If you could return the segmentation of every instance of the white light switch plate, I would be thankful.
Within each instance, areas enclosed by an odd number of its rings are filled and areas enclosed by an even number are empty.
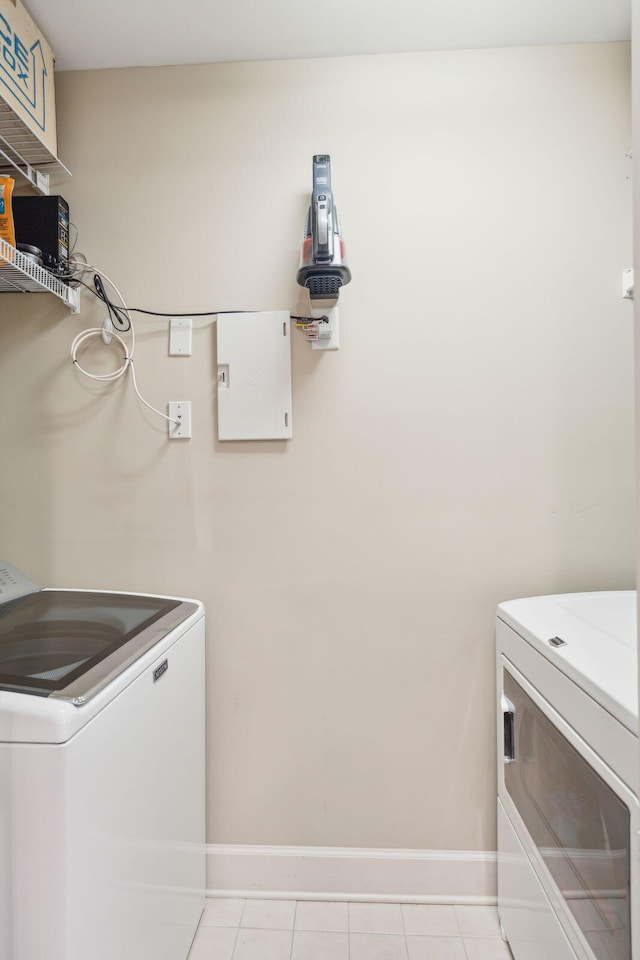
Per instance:
[[[170,320],[169,351],[169,355],[174,356],[190,356],[192,352],[192,318],[175,318]]]

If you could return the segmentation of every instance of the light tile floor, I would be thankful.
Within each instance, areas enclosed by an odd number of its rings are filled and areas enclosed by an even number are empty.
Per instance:
[[[501,939],[496,908],[472,906],[296,901],[290,900],[212,899],[207,902],[188,960],[512,960],[509,948]]]

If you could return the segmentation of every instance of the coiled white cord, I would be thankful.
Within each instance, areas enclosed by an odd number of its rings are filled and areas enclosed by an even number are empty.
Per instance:
[[[153,406],[143,397],[138,388],[133,360],[135,348],[135,329],[124,300],[119,290],[110,278],[96,268],[92,267],[95,272],[113,288],[122,304],[122,308],[130,323],[131,346],[129,349],[121,336],[117,334],[110,323],[106,326],[90,328],[79,333],[74,339],[71,345],[71,357],[73,363],[80,373],[95,381],[102,382],[107,382],[116,380],[123,376],[130,370],[132,383],[138,399],[150,410],[170,423],[179,424],[178,420],[168,416]],[[83,344],[96,337],[100,337],[106,344],[114,340],[122,347],[123,353],[122,364],[110,373],[104,374],[94,374],[83,368],[78,360],[78,351]]]

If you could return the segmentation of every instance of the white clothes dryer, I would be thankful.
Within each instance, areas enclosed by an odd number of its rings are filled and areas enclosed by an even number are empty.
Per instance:
[[[501,603],[497,613],[498,764],[498,905],[501,924],[516,960],[629,960],[640,955],[640,888],[637,841],[640,824],[638,800],[638,731],[636,593],[629,591],[548,596]]]
[[[186,960],[203,909],[205,888],[204,611],[200,602],[169,597],[83,590],[40,590],[7,565],[0,564],[0,958],[13,960]]]

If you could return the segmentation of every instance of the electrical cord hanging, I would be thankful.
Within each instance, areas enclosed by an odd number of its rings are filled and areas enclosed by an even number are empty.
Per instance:
[[[111,322],[114,328],[122,332],[128,332],[131,328],[131,323],[130,318],[123,313],[123,311],[110,301],[105,291],[100,275],[96,273],[93,279],[96,296],[106,305]]]
[[[132,384],[137,397],[147,408],[168,422],[178,425],[179,421],[158,410],[143,397],[138,387],[134,364],[135,330],[131,317],[132,312],[158,317],[179,318],[187,316],[196,317],[216,316],[222,313],[245,314],[253,311],[239,310],[227,311],[223,310],[173,313],[128,307],[116,285],[109,277],[88,261],[83,253],[74,254],[78,229],[69,260],[69,268],[64,277],[70,282],[82,285],[107,307],[107,316],[102,327],[90,328],[76,335],[71,346],[71,356],[73,364],[80,373],[97,382],[111,382],[123,377],[130,370]],[[100,336],[106,345],[115,340],[124,351],[121,365],[106,375],[93,374],[82,366],[78,358],[79,349],[90,340]],[[313,321],[328,322],[328,317],[312,318],[290,315],[298,328]],[[121,305],[115,304],[105,291],[104,280],[114,289]],[[119,334],[129,332],[131,337],[130,349]],[[83,278],[90,271],[94,272],[92,288]]]
[[[116,321],[113,325],[125,333],[129,328],[121,318],[124,311],[116,305],[108,298],[100,281],[100,275],[94,277],[94,288],[82,279],[85,273],[98,269],[84,259],[80,260],[70,257],[69,262],[71,269],[66,273],[66,278],[83,286],[94,296],[101,300],[107,306],[112,323],[115,315]],[[130,313],[138,313],[150,316],[170,318],[199,317],[214,317],[220,314],[242,314],[256,312],[249,310],[224,310],[167,312],[133,307],[126,307],[126,322],[130,325],[131,320]],[[322,316],[317,318],[292,315],[291,319],[297,322],[297,326],[314,321],[325,323],[329,321],[327,316]],[[82,253],[75,256],[82,257]]]
[[[174,318],[191,317],[195,317],[216,316],[220,313],[246,313],[252,311],[229,311],[223,310],[199,312],[188,312],[184,311],[180,313],[167,313],[132,307],[128,311],[160,317]]]
[[[70,221],[68,225],[69,231],[70,243],[69,258],[73,257],[77,243],[79,235],[79,231],[77,225]]]
[[[138,399],[149,409],[164,419],[177,425],[180,421],[166,415],[154,407],[143,397],[138,388],[133,360],[133,347],[129,350],[123,339],[117,333],[113,332],[111,337],[123,348],[123,361],[120,367],[110,373],[101,375],[91,373],[82,366],[77,358],[79,348],[90,339],[103,336],[103,327],[98,328],[90,328],[77,335],[72,344],[71,349],[72,362],[80,372],[90,379],[100,382],[107,382],[117,380],[130,370],[132,383]]]
[[[225,310],[223,309],[212,311],[199,312],[185,311],[178,313],[169,313],[154,311],[146,309],[129,307],[129,312],[135,312],[154,316],[172,318],[195,317],[216,316],[219,314],[242,314],[256,312],[248,310]]]
[[[130,371],[132,384],[137,397],[147,408],[168,422],[178,424],[178,420],[165,414],[156,408],[143,397],[138,386],[134,367],[135,337],[135,329],[123,297],[114,282],[105,273],[90,265],[86,265],[97,272],[93,282],[98,292],[100,288],[104,296],[100,296],[99,292],[94,293],[98,298],[104,301],[107,306],[112,324],[114,316],[119,323],[127,322],[128,326],[120,332],[130,332],[131,344],[129,348],[122,337],[112,329],[110,333],[109,340],[105,340],[105,327],[90,328],[79,333],[74,339],[71,346],[71,357],[73,363],[80,373],[95,381],[102,382],[115,381]],[[107,374],[94,374],[84,368],[78,360],[78,353],[81,346],[96,337],[100,337],[107,342],[112,339],[120,345],[123,351],[123,358],[120,366]],[[107,297],[102,281],[106,281],[112,287],[120,301],[121,306],[114,305]]]

